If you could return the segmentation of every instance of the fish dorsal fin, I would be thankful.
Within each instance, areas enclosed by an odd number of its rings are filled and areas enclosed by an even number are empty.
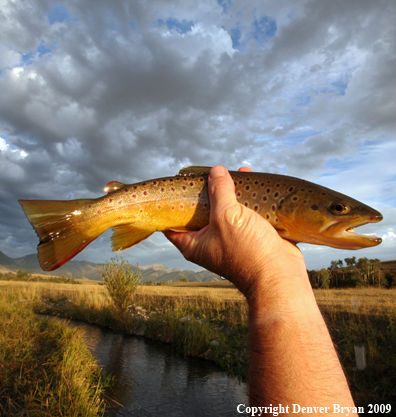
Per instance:
[[[191,175],[197,176],[208,175],[211,168],[212,167],[202,166],[198,166],[192,165],[190,166],[186,166],[181,169],[177,175],[178,176],[193,176]]]
[[[126,185],[117,181],[110,181],[105,185],[104,190],[107,193],[117,190],[124,187]]]

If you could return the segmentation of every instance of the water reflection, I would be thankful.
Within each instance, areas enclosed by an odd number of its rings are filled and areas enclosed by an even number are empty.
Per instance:
[[[77,322],[70,322],[71,325],[83,328],[89,345],[105,371],[116,376],[116,384],[108,395],[113,399],[124,406],[109,409],[106,416],[170,416],[174,417],[189,416],[233,416],[238,415],[236,408],[239,403],[247,403],[246,384],[241,384],[234,378],[228,376],[211,362],[192,358],[187,359],[177,356],[169,345],[159,344],[146,339],[120,335],[99,327]]]

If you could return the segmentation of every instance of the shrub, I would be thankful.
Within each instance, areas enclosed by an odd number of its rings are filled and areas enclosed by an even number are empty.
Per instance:
[[[116,257],[102,265],[98,265],[99,272],[105,284],[107,290],[114,304],[117,313],[120,319],[126,324],[126,314],[135,292],[142,279],[142,275],[138,268],[133,269],[128,262],[122,258],[120,260]]]

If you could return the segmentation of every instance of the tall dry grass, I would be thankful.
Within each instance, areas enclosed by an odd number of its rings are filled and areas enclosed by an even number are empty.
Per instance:
[[[139,306],[143,308],[148,319],[134,320],[132,325],[145,327],[145,335],[151,338],[171,343],[184,355],[198,355],[208,349],[212,350],[211,358],[231,372],[245,378],[247,374],[247,335],[248,331],[247,318],[247,306],[243,297],[236,289],[224,287],[220,288],[200,287],[193,285],[140,287],[131,302],[131,313]],[[364,406],[370,403],[384,404],[389,403],[396,407],[394,392],[396,384],[396,290],[368,289],[318,290],[314,291],[319,306],[323,314],[343,365],[357,405]],[[74,285],[45,283],[11,283],[2,284],[1,292],[7,291],[29,300],[49,299],[57,301],[71,300],[70,306],[58,313],[75,318],[108,326],[123,331],[114,319],[111,301],[103,286],[95,284]],[[367,368],[363,371],[356,371],[355,346],[365,346]],[[220,343],[216,346],[209,344],[214,339]],[[182,323],[179,319],[188,317]]]

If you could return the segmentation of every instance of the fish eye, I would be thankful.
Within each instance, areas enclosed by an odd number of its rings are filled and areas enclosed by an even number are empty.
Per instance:
[[[334,212],[332,213],[337,215],[344,214],[345,214],[349,212],[350,208],[343,203],[337,202],[338,203],[334,203],[331,207],[331,211]]]

